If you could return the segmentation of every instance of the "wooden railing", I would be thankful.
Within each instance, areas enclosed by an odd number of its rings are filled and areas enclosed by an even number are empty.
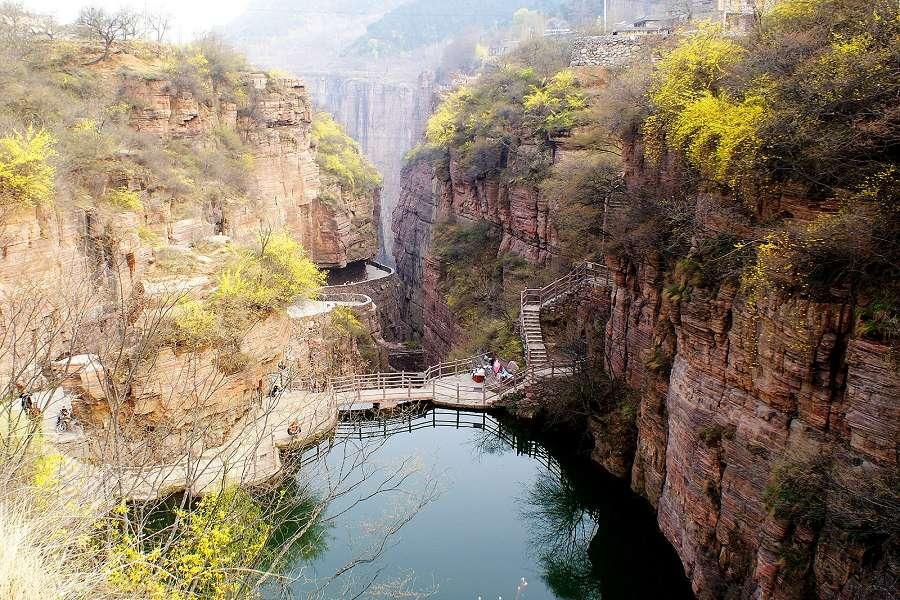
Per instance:
[[[421,372],[382,372],[332,377],[324,389],[311,391],[328,392],[340,406],[347,406],[356,403],[376,403],[380,401],[402,401],[404,397],[411,399],[431,398],[445,403],[486,404],[510,392],[546,379],[573,374],[575,363],[542,361],[534,364],[528,358],[529,339],[523,323],[522,328],[526,352],[526,368],[501,381],[496,379],[490,368],[486,368],[486,381],[481,384],[459,376],[471,374],[475,368],[483,367],[481,355],[436,364]],[[595,283],[598,277],[608,276],[607,268],[596,263],[584,262],[575,267],[571,272],[542,288],[526,289],[521,292],[523,315],[526,304],[540,307],[588,283]],[[291,385],[291,389],[309,389],[298,385]]]
[[[537,304],[541,306],[575,289],[579,288],[589,281],[594,280],[599,277],[605,277],[608,282],[609,274],[608,269],[602,264],[591,262],[582,262],[568,273],[542,288],[526,288],[521,293],[521,303],[523,308],[526,304]]]
[[[449,384],[440,385],[440,379],[469,373],[480,364],[480,357],[469,357],[462,359],[441,363],[428,368],[423,372],[385,372],[351,375],[332,378],[331,385],[335,394],[343,394],[346,403],[355,398],[357,402],[370,401],[377,401],[378,395],[369,394],[363,397],[363,392],[380,391],[382,400],[395,399],[404,395],[409,398],[424,391],[431,385],[431,394],[448,394]],[[468,392],[458,381],[453,389],[458,398],[462,392]]]
[[[580,289],[587,283],[596,284],[598,278],[604,277],[606,285],[609,281],[609,271],[603,264],[585,261],[579,264],[564,276],[557,279],[542,288],[527,288],[521,291],[520,318],[520,329],[522,333],[526,364],[531,365],[534,361],[533,350],[536,344],[544,342],[542,334],[530,334],[525,322],[526,306],[537,307],[539,313],[541,308],[553,301],[567,294]]]

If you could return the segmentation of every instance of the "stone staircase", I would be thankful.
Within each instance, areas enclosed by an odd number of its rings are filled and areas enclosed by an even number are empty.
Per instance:
[[[567,274],[542,288],[527,288],[521,292],[520,327],[525,350],[526,365],[536,367],[548,364],[550,359],[543,337],[540,319],[542,310],[576,293],[580,293],[588,286],[609,286],[610,276],[608,269],[602,264],[590,262],[582,262]]]
[[[526,351],[526,365],[539,365],[546,364],[548,360],[547,350],[543,340],[540,319],[540,313],[541,307],[538,302],[522,303],[521,309],[520,324],[523,341]]]

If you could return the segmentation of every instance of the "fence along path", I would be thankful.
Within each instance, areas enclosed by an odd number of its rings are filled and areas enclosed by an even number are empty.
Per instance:
[[[384,408],[412,401],[429,401],[440,406],[475,408],[484,408],[508,394],[520,391],[542,379],[570,376],[574,370],[573,362],[551,361],[544,343],[540,321],[541,311],[564,299],[581,292],[590,286],[609,286],[610,276],[606,267],[597,263],[582,262],[567,274],[542,288],[527,288],[521,292],[520,330],[525,349],[526,367],[505,381],[496,381],[489,375],[484,385],[472,382],[471,373],[474,367],[480,366],[480,357],[473,357],[437,364],[421,372],[389,372],[352,375],[334,378],[331,383],[337,406],[341,409],[368,403]]]
[[[480,356],[436,364],[421,372],[391,372],[359,374],[334,378],[321,390],[304,389],[299,382],[281,381],[280,392],[248,415],[234,428],[236,432],[221,446],[209,449],[198,456],[188,456],[173,464],[136,467],[94,467],[81,460],[67,456],[65,445],[57,443],[65,458],[61,476],[67,475],[65,487],[82,487],[86,478],[96,484],[97,496],[110,501],[122,497],[131,500],[148,500],[183,489],[198,495],[221,486],[222,482],[242,484],[262,483],[280,472],[282,467],[278,449],[293,446],[308,446],[335,430],[341,413],[359,408],[392,408],[406,403],[426,401],[438,406],[461,409],[484,410],[499,400],[544,380],[569,376],[574,373],[575,363],[549,361],[540,327],[540,311],[592,285],[608,285],[609,275],[605,268],[595,263],[582,263],[565,276],[542,288],[524,290],[521,295],[521,332],[526,350],[526,367],[505,380],[498,381],[489,374],[485,384],[474,383],[471,370],[480,364]],[[46,418],[43,432],[52,440],[59,442],[57,433]],[[298,422],[302,434],[293,436],[286,432],[291,422]]]
[[[591,262],[582,262],[566,275],[541,288],[526,288],[521,293],[520,328],[525,351],[526,365],[538,367],[548,362],[548,353],[544,342],[540,319],[542,310],[577,293],[582,293],[587,286],[610,286],[610,275],[608,269],[603,265]]]

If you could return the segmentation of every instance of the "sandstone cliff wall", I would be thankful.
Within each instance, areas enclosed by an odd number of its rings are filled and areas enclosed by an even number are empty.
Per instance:
[[[404,181],[391,225],[395,241],[393,253],[398,277],[402,283],[399,308],[404,337],[421,340],[424,330],[424,265],[431,243],[437,203],[433,168],[424,161],[405,167],[402,176]]]
[[[771,514],[764,499],[773,473],[781,464],[801,462],[823,454],[835,455],[835,467],[861,481],[897,472],[897,443],[900,438],[900,407],[896,402],[900,377],[886,346],[853,337],[853,311],[850,303],[824,303],[773,294],[752,303],[732,285],[713,290],[693,289],[689,300],[674,301],[664,298],[662,273],[651,261],[637,266],[612,263],[616,273],[606,344],[611,349],[609,370],[624,377],[632,388],[642,390],[639,412],[637,450],[631,475],[632,487],[656,506],[660,528],[676,548],[699,596],[711,598],[729,594],[791,599],[810,592],[820,597],[855,598],[872,594],[874,581],[895,576],[896,564],[870,564],[863,558],[865,545],[846,539],[828,522],[819,533],[803,531]],[[815,583],[808,589],[785,557],[793,552],[798,560],[811,560]],[[671,370],[647,367],[660,351],[670,356]]]
[[[126,368],[120,356],[103,356],[114,345],[127,354],[138,334],[128,329],[143,318],[146,297],[167,293],[209,291],[214,283],[207,268],[224,255],[216,249],[224,240],[209,241],[212,234],[226,234],[239,243],[253,243],[260,230],[282,227],[305,246],[312,259],[323,266],[344,266],[347,262],[373,257],[378,248],[373,215],[379,196],[352,196],[339,186],[320,177],[310,136],[313,105],[304,87],[293,81],[270,81],[262,88],[249,90],[249,106],[239,112],[235,104],[216,98],[201,100],[168,81],[115,74],[117,84],[132,107],[128,125],[162,144],[183,139],[185,153],[198,148],[219,129],[241,137],[253,160],[247,199],[226,198],[213,186],[198,193],[196,198],[175,198],[175,193],[161,187],[150,190],[141,174],[110,175],[106,188],[127,188],[140,198],[142,206],[114,206],[102,200],[74,202],[62,185],[54,206],[5,211],[0,229],[0,293],[3,297],[0,326],[6,334],[0,349],[0,362],[14,384],[33,391],[58,374],[47,366],[71,355],[100,355],[105,369]],[[262,388],[264,377],[299,344],[303,374],[323,376],[317,369],[328,368],[354,356],[353,348],[332,349],[342,336],[324,332],[324,322],[308,330],[292,326],[283,315],[271,317],[249,330],[224,363],[221,349],[179,354],[166,347],[144,357],[154,368],[108,399],[111,389],[85,388],[80,418],[95,429],[109,429],[109,402],[123,407],[125,423],[138,441],[146,431],[165,432],[166,448],[157,449],[160,454],[180,448],[189,437],[202,446],[217,443],[245,411]]]
[[[315,159],[315,146],[311,143],[312,102],[306,88],[297,81],[268,80],[263,89],[252,89],[249,109],[238,114],[235,103],[216,102],[214,107],[197,100],[189,93],[175,90],[169,82],[126,79],[122,85],[138,107],[133,110],[132,125],[136,130],[157,134],[164,138],[179,137],[197,137],[218,127],[230,128],[239,132],[251,149],[253,161],[249,203],[233,205],[221,199],[198,216],[209,223],[213,231],[229,235],[241,242],[252,241],[261,228],[284,227],[302,243],[315,261],[322,266],[343,266],[354,260],[373,257],[378,248],[374,213],[381,200],[375,195],[368,197],[354,197],[335,184],[322,180]]]
[[[98,460],[111,451],[110,440],[115,439],[114,430],[123,434],[115,445],[119,460],[138,465],[167,462],[182,456],[185,450],[199,456],[207,448],[219,446],[234,433],[233,428],[252,407],[259,404],[279,380],[278,373],[289,373],[295,383],[322,382],[331,376],[351,374],[367,368],[359,342],[348,332],[333,324],[331,312],[293,318],[279,312],[253,324],[236,347],[204,349],[186,352],[167,346],[151,350],[153,354],[124,386],[108,377],[108,369],[117,360],[115,356],[82,355],[74,359],[66,358],[52,363],[51,371],[62,380],[62,386],[76,394],[72,412],[88,433],[87,457]],[[356,314],[377,332],[377,320],[372,306]],[[116,407],[114,423],[112,407]]]
[[[312,97],[317,107],[332,114],[352,138],[359,142],[364,152],[373,162],[384,177],[383,198],[380,211],[381,261],[391,262],[393,258],[394,233],[391,224],[391,217],[399,201],[402,179],[401,172],[405,153],[418,142],[431,111],[436,87],[432,76],[425,72],[414,83],[385,83],[374,80],[335,74],[310,74],[305,76]]]
[[[446,358],[459,336],[455,319],[437,287],[444,265],[429,252],[434,224],[448,219],[458,222],[484,221],[492,224],[500,233],[499,255],[515,255],[538,267],[549,267],[558,252],[558,236],[551,220],[551,205],[535,185],[509,184],[496,177],[469,179],[453,161],[448,172],[441,177],[425,160],[408,165],[402,172],[403,184],[400,191],[399,201],[393,215],[394,255],[398,274],[403,284],[400,310],[408,336],[422,342],[427,362],[438,362]]]
[[[609,302],[595,303],[595,310],[608,314],[602,347],[609,372],[624,379],[638,394],[636,436],[626,449],[614,447],[617,434],[599,419],[592,420],[594,459],[624,478],[655,507],[660,528],[676,549],[700,598],[839,598],[890,597],[896,590],[898,558],[877,549],[878,541],[853,539],[832,520],[815,529],[777,516],[765,499],[777,469],[828,455],[832,473],[842,473],[845,488],[860,487],[881,477],[897,476],[900,433],[900,372],[888,346],[856,336],[853,301],[818,302],[768,291],[753,299],[741,294],[737,285],[726,283],[714,289],[693,288],[682,300],[663,293],[672,280],[658,257],[649,254],[637,263],[606,257],[614,278]],[[399,204],[394,216],[395,254],[404,289],[401,307],[412,333],[422,340],[429,362],[443,358],[455,344],[454,319],[438,289],[442,265],[429,253],[432,226],[444,217],[488,220],[503,229],[505,247],[537,265],[546,265],[553,254],[552,209],[527,190],[510,190],[492,181],[464,182],[452,168],[449,180],[437,180],[429,167],[416,164],[406,169]],[[846,494],[839,489],[820,490],[830,514],[843,515]]]

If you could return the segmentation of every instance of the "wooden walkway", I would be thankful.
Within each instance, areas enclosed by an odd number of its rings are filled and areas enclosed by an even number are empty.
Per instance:
[[[58,474],[64,490],[74,498],[87,496],[111,506],[121,498],[136,501],[149,500],[186,490],[198,496],[219,488],[224,484],[256,485],[270,480],[282,471],[279,449],[307,447],[332,434],[338,424],[341,413],[368,409],[385,410],[423,402],[442,407],[484,411],[502,399],[543,381],[572,376],[575,370],[573,363],[555,363],[547,356],[540,325],[540,314],[543,309],[592,285],[608,285],[609,275],[605,268],[594,263],[582,263],[567,275],[541,289],[525,289],[521,295],[521,331],[526,351],[526,367],[502,382],[490,375],[484,384],[474,383],[471,372],[481,364],[478,356],[434,365],[423,372],[399,372],[361,374],[333,378],[322,391],[309,391],[284,381],[275,397],[267,399],[233,427],[231,436],[220,446],[171,464],[122,467],[90,464],[77,449],[85,441],[76,434],[56,432],[54,417],[66,400],[59,394],[38,402],[45,407],[43,426],[44,436],[56,445],[62,456]],[[288,428],[295,420],[300,427],[299,435],[289,435]]]

